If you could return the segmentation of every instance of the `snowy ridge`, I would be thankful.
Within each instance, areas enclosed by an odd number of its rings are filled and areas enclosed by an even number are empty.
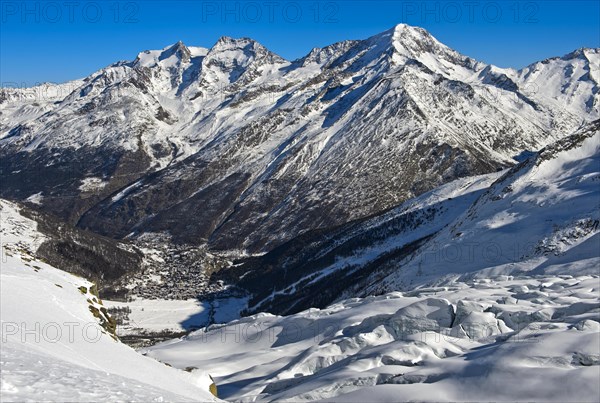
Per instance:
[[[489,190],[450,225],[433,238],[422,254],[403,266],[402,271],[391,275],[395,287],[426,283],[431,276],[438,278],[449,272],[456,274],[465,273],[469,276],[476,272],[479,278],[491,274],[511,274],[518,272],[565,274],[596,274],[600,265],[599,247],[600,237],[600,194],[598,184],[600,177],[600,121],[596,121],[578,132],[542,150],[539,154],[511,170],[491,186]],[[451,248],[463,251],[470,250],[469,254],[461,254],[458,261],[449,265],[447,259],[440,258],[447,250],[443,248]],[[438,259],[427,259],[427,249],[438,253]]]
[[[600,66],[600,49],[582,48],[560,58],[555,58],[532,64],[518,72],[518,79],[521,85],[529,88],[535,98],[541,98],[542,96],[571,111],[578,110],[586,110],[594,119],[599,117],[600,103],[597,96],[600,90],[600,70],[596,67]],[[560,83],[560,85],[547,86],[547,82]]]

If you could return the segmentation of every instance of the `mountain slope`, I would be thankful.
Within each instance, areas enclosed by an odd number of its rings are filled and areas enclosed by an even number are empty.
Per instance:
[[[491,396],[502,401],[597,401],[600,395],[597,379],[600,373],[600,119],[554,143],[507,171],[453,181],[382,214],[331,230],[311,232],[230,270],[227,274],[241,274],[239,281],[257,293],[250,303],[251,316],[224,324],[208,326],[181,338],[149,347],[146,354],[181,368],[191,365],[213,368],[225,398],[235,400],[301,401],[316,400],[343,402],[384,401],[485,401]],[[289,315],[281,316],[257,312],[263,310]]]
[[[33,257],[35,250],[44,240],[43,234],[37,232],[35,222],[23,217],[12,203],[1,201],[2,232],[1,297],[2,337],[1,361],[2,401],[35,401],[46,400],[95,401],[99,400],[174,401],[217,401],[207,390],[211,382],[206,374],[178,371],[143,356],[116,340],[110,332],[114,332],[102,303],[92,291],[93,285],[86,280],[57,269]]]
[[[308,233],[281,246],[264,255],[248,259],[217,275],[248,290],[253,294],[249,306],[249,312],[293,313],[313,306],[322,307],[340,298],[370,295],[397,290],[404,290],[473,277],[482,278],[491,275],[523,273],[550,274],[596,274],[599,261],[600,197],[598,183],[600,172],[600,121],[595,121],[577,132],[545,148],[541,152],[504,173],[497,173],[457,180],[409,201],[385,213],[331,230]]]
[[[481,277],[493,273],[511,274],[516,272],[546,274],[596,274],[598,270],[600,243],[600,187],[600,121],[596,121],[581,130],[545,148],[538,154],[514,168],[496,182],[463,214],[431,240],[430,248],[436,247],[440,256],[450,255],[443,250],[449,246],[461,251],[471,248],[472,256],[462,253],[459,259],[451,266],[442,259],[424,262],[424,254],[406,265],[396,274],[392,274],[394,286],[427,282],[431,276],[438,278],[448,273],[450,278],[463,273],[476,273]]]

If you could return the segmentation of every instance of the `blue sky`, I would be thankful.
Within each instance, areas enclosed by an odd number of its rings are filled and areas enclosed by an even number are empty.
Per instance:
[[[0,0],[0,81],[3,86],[32,85],[41,82],[61,82],[85,76],[117,60],[132,60],[141,50],[161,48],[180,40],[191,46],[212,46],[220,36],[251,37],[285,58],[292,59],[303,56],[313,47],[326,45],[340,40],[366,38],[402,22],[426,28],[442,42],[468,56],[503,67],[522,67],[537,60],[565,54],[579,47],[600,47],[600,0],[576,1],[501,1],[471,0],[445,1],[295,1],[277,0],[255,1],[90,1],[83,0],[23,2]]]

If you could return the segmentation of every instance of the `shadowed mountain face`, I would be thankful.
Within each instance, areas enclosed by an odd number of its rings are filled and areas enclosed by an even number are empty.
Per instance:
[[[65,271],[91,280],[97,285],[97,290],[102,297],[114,295],[114,289],[120,289],[120,285],[144,270],[144,256],[141,250],[131,243],[119,241],[73,227],[52,215],[30,207],[9,203],[2,201],[3,205],[18,210],[20,215],[35,222],[35,228],[29,229],[37,232],[37,238],[41,239],[36,249],[31,251],[32,256],[46,263],[60,267]],[[3,221],[3,225],[9,226],[15,223]]]
[[[600,242],[600,119],[571,135],[563,138],[507,171],[459,179],[410,200],[382,214],[327,230],[309,232],[286,243],[263,255],[245,259],[217,276],[251,292],[247,314],[266,312],[281,314],[295,313],[313,307],[323,307],[345,298],[362,297],[398,290],[412,290],[429,286],[449,285],[455,282],[502,275],[513,276],[598,274]]]
[[[311,51],[305,58],[289,62],[250,39],[221,38],[211,49],[188,47],[179,42],[162,50],[141,52],[133,62],[118,62],[82,80],[52,87],[52,91],[2,89],[0,139],[0,196],[30,202],[78,226],[113,238],[134,237],[151,232],[169,232],[177,243],[207,244],[214,250],[270,251],[304,232],[335,227],[379,213],[454,179],[492,172],[515,164],[514,158],[527,150],[537,150],[598,117],[599,50],[581,49],[563,57],[538,62],[522,70],[502,69],[475,61],[448,48],[420,28],[401,25],[366,40],[347,41]]]

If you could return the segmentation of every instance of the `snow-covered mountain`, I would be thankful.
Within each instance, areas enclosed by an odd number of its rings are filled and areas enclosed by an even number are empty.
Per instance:
[[[180,42],[161,50],[141,52],[132,62],[117,62],[71,85],[77,88],[57,101],[55,97],[30,99],[23,90],[3,90],[0,141],[2,196],[37,203],[40,207],[82,227],[117,238],[157,232],[169,232],[177,243],[208,244],[212,249],[265,252],[306,231],[336,226],[381,212],[454,179],[492,172],[512,165],[525,150],[536,150],[598,117],[599,49],[581,49],[565,57],[546,60],[519,71],[482,64],[443,45],[424,30],[402,24],[365,40],[344,41],[312,52],[296,61],[286,61],[251,39],[221,38],[211,49],[188,47]]]
[[[547,147],[508,171],[456,180],[408,201],[383,214],[328,230],[308,233],[289,242],[262,256],[251,258],[222,273],[223,278],[251,291],[250,312],[292,313],[311,307],[321,307],[345,297],[366,296],[386,292],[449,283],[453,281],[502,275],[600,274],[600,119]]]
[[[379,216],[291,241],[251,263],[232,269],[244,273],[240,284],[247,284],[259,293],[249,304],[252,311],[298,312],[287,316],[259,313],[225,324],[213,325],[147,349],[146,354],[181,369],[191,365],[211,369],[227,400],[303,401],[316,400],[343,402],[388,401],[486,401],[490,399],[506,401],[598,401],[600,390],[597,381],[600,371],[600,120],[550,145],[506,172],[459,179],[411,200]]]
[[[600,397],[600,174],[600,49],[580,49],[563,57],[545,60],[518,71],[480,63],[443,45],[424,30],[402,24],[368,39],[339,42],[289,62],[252,40],[223,37],[210,49],[189,47],[180,42],[160,50],[141,52],[134,60],[115,63],[83,79],[59,85],[46,84],[28,89],[0,89],[0,198],[0,211],[2,352],[1,401],[45,400],[214,401],[211,373],[222,398],[240,401],[405,401],[508,400],[598,401]],[[144,346],[200,328],[185,336],[143,349],[141,355],[118,341],[119,333]],[[114,299],[103,303],[97,290]]]
[[[35,258],[36,250],[45,240],[44,234],[38,231],[36,222],[21,215],[18,207],[10,202],[0,201],[2,256],[0,275],[2,332],[0,372],[2,401],[218,401],[208,390],[212,382],[209,376],[200,369],[187,372],[171,368],[155,360],[145,357],[118,341],[115,335],[115,324],[94,289],[94,285],[81,277],[67,273]]]

